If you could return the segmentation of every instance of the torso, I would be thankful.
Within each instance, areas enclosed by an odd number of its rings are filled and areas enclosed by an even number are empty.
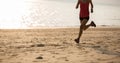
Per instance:
[[[90,2],[90,0],[80,0],[81,2],[86,3],[86,2]]]
[[[80,0],[80,17],[88,17],[89,15],[89,0]]]

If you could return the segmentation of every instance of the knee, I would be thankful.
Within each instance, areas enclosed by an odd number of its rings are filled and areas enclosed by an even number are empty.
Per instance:
[[[80,28],[80,29],[85,30],[86,30],[85,27],[85,25],[81,25]]]
[[[84,30],[84,26],[86,26],[81,24],[80,27],[83,31]]]

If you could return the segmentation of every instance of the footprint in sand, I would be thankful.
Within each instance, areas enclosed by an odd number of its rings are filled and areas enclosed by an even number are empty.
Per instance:
[[[0,63],[2,62],[2,59],[0,59]]]
[[[43,58],[44,57],[41,56],[34,58],[37,59],[32,62],[40,62]]]
[[[40,47],[44,47],[46,45],[42,44],[38,44],[35,46]]]
[[[35,59],[44,59],[42,58],[44,57],[40,56]]]
[[[115,55],[120,56],[120,53],[119,52],[111,51],[105,48],[106,47],[96,46],[91,47],[94,48],[94,49],[99,51],[103,54],[111,55]]]
[[[31,47],[44,47],[46,45],[42,44],[36,44],[34,45],[29,46]]]
[[[93,48],[100,48],[102,46],[93,46]]]
[[[56,59],[60,60],[69,61],[67,58],[68,57],[60,57]]]
[[[118,40],[120,40],[119,38]]]
[[[62,45],[59,44],[48,44],[48,46],[52,46],[57,47]]]
[[[49,50],[51,51],[47,51],[50,52],[52,54],[59,54],[59,52],[53,51]]]

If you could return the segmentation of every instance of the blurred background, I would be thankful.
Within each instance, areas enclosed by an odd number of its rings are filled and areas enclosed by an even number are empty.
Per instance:
[[[78,0],[0,0],[0,29],[5,29],[18,28],[16,29],[23,28],[28,28],[45,27],[79,27],[79,10],[81,9],[75,9],[75,8],[77,1]],[[120,26],[120,3],[119,5],[120,0],[93,0],[94,8],[94,14],[93,12],[90,16],[90,21],[88,23],[92,20],[98,25],[111,25],[111,26],[115,25]]]

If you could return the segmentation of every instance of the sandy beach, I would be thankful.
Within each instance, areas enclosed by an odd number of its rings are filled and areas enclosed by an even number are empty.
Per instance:
[[[75,38],[77,38],[79,29],[77,28],[57,28],[55,29],[50,28],[46,29],[1,29],[0,32],[0,63],[120,63],[120,28],[91,28],[85,31],[82,36],[80,44],[76,44],[74,41]]]

